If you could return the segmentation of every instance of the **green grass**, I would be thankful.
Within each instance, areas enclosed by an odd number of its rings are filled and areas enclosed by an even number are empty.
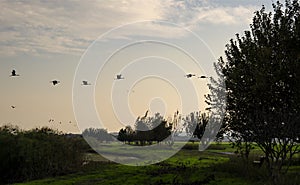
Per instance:
[[[82,171],[77,173],[59,177],[32,181],[31,182],[21,183],[18,185],[36,185],[43,184],[58,185],[62,184],[71,185],[95,185],[99,184],[103,185],[114,184],[143,184],[147,185],[164,184],[191,184],[224,185],[261,185],[268,184],[266,177],[265,179],[266,172],[264,168],[258,168],[249,164],[248,169],[241,161],[242,159],[233,155],[223,154],[227,152],[230,153],[235,151],[233,150],[228,143],[220,145],[221,144],[212,144],[206,151],[200,152],[197,149],[198,144],[189,143],[186,147],[190,150],[184,149],[165,161],[156,164],[145,166],[128,166],[110,162],[98,154],[87,154],[85,158],[91,162],[82,168]],[[300,184],[297,175],[299,172],[299,166],[292,166],[290,173],[288,175],[289,182],[286,184]]]

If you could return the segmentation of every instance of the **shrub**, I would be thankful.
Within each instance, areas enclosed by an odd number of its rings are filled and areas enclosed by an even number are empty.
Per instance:
[[[71,137],[67,137],[63,134],[46,127],[38,129],[34,129],[29,131],[21,131],[18,129],[11,126],[0,127],[0,175],[1,173],[0,183],[11,183],[16,182],[60,175],[72,172],[78,169],[82,163],[84,151],[84,144],[82,138]]]

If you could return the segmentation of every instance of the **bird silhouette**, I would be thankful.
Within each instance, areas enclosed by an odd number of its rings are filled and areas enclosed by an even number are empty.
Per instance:
[[[88,85],[90,85],[92,84],[87,81],[82,81],[82,85],[86,85],[84,86]]]
[[[197,75],[193,74],[189,73],[190,74],[186,74],[185,77],[190,78]]]
[[[116,80],[126,79],[121,75],[123,74],[118,74],[115,79]]]
[[[199,78],[208,78],[206,76],[202,75],[202,76],[197,77]]]
[[[15,109],[17,107],[15,106],[11,106],[12,109]]]
[[[61,82],[57,80],[53,80],[49,82],[52,83],[54,86],[60,83]]]
[[[19,76],[21,76],[15,72],[17,71],[13,69],[10,76],[12,77]]]

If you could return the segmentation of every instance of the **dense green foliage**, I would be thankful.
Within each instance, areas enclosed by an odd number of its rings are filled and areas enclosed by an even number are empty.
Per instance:
[[[35,129],[28,131],[21,131],[17,128],[12,126],[4,126],[0,128],[0,175],[0,183],[9,183],[54,176],[65,174],[72,172],[82,165],[84,146],[83,140],[81,138],[68,136],[48,128]]]
[[[299,145],[300,133],[300,52],[300,6],[298,0],[288,1],[284,5],[279,2],[273,4],[273,12],[266,12],[264,7],[255,13],[250,31],[245,31],[243,36],[237,35],[235,40],[231,39],[229,44],[227,44],[225,53],[227,61],[220,57],[216,70],[224,75],[226,86],[227,99],[226,116],[224,120],[225,127],[230,135],[235,138],[235,144],[240,145],[245,143],[244,154],[248,157],[251,147],[250,143],[255,142],[264,152],[270,173],[271,177],[276,180],[279,174],[284,172],[282,168],[285,161],[290,161],[294,155],[300,151]]]

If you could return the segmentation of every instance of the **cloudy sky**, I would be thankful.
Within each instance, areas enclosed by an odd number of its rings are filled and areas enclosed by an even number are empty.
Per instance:
[[[203,108],[203,96],[206,92],[202,82],[197,79],[193,79],[187,82],[183,75],[188,72],[213,76],[213,62],[223,55],[226,43],[237,34],[249,28],[254,10],[259,10],[263,4],[269,9],[273,0],[165,0],[159,0],[139,1],[135,0],[93,1],[55,1],[21,1],[1,0],[0,5],[0,81],[1,85],[0,108],[1,115],[0,124],[15,124],[25,129],[42,126],[47,126],[68,132],[78,132],[78,113],[73,111],[72,94],[84,96],[93,101],[99,118],[105,123],[105,127],[112,131],[118,130],[126,121],[130,122],[134,117],[144,114],[146,110],[150,109],[152,113],[159,111],[167,117],[178,109],[183,111],[181,106],[186,102],[191,103],[181,97],[189,96],[181,89],[187,87],[190,82],[196,90],[196,96],[200,96],[199,109]],[[98,126],[97,118],[89,115],[89,109],[77,108],[89,119],[82,119],[87,124]],[[87,61],[108,61],[104,56],[109,56],[113,55],[105,65],[86,65],[83,70],[82,64]],[[197,50],[201,50],[195,58],[203,61],[197,70],[187,56],[197,54]],[[83,80],[86,73],[85,79],[92,82],[92,86],[84,87],[78,84]],[[117,82],[113,79],[118,72],[124,74],[125,80]],[[10,77],[11,69],[15,69],[20,76],[16,77]],[[61,83],[56,86],[51,85],[50,80],[58,79]],[[121,44],[131,43],[130,47],[124,48],[119,52]],[[124,106],[121,102],[127,102],[128,110],[122,111]],[[145,44],[145,40],[157,40]],[[199,39],[196,44],[193,34]],[[183,50],[191,51],[187,54],[183,54]],[[143,44],[133,44],[142,40]],[[82,88],[89,92],[81,92]],[[50,118],[55,120],[49,123]],[[178,45],[182,50],[176,49]],[[155,69],[168,69],[159,71]],[[123,96],[119,93],[124,91]],[[94,51],[89,53],[89,49]],[[73,80],[75,84],[73,89]]]

